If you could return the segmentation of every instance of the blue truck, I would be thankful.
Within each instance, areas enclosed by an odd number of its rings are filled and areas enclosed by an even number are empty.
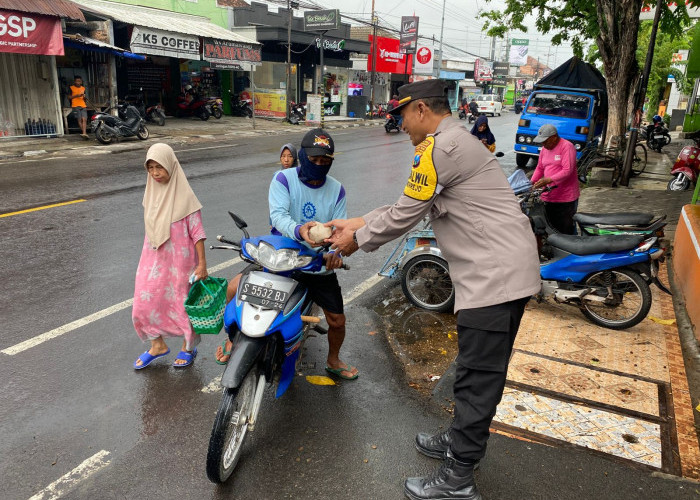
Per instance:
[[[541,146],[532,143],[542,125],[551,124],[557,128],[559,136],[573,143],[577,151],[577,159],[581,156],[583,150],[589,145],[598,143],[603,136],[607,118],[608,106],[605,79],[595,67],[574,57],[557,68],[536,83],[533,91],[528,98],[521,114],[515,139],[514,150],[516,154],[516,163],[519,168],[526,168],[531,158],[537,160]]]

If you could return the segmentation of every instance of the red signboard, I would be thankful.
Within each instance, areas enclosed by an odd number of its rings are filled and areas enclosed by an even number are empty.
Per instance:
[[[0,52],[6,52],[43,55],[64,55],[64,51],[61,24],[59,17],[48,16],[0,9]]]
[[[371,72],[373,67],[372,60],[373,54],[375,54],[376,60],[376,71],[385,73],[406,74],[411,72],[412,64],[412,55],[399,53],[399,40],[393,38],[377,37],[376,55],[373,37],[371,34],[369,40],[371,44],[371,49],[368,58],[367,70]],[[406,58],[408,55],[408,64],[406,64]]]

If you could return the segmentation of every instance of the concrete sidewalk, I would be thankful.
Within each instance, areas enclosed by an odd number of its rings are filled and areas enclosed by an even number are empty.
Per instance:
[[[195,118],[179,118],[167,117],[165,126],[161,127],[153,123],[147,124],[150,135],[149,139],[142,141],[135,138],[127,138],[109,145],[103,145],[97,142],[93,134],[89,134],[89,139],[84,139],[77,134],[72,134],[54,138],[36,138],[0,139],[0,161],[28,157],[41,157],[53,155],[59,155],[64,157],[89,155],[96,151],[122,152],[145,149],[155,142],[165,141],[179,143],[193,143],[222,140],[234,141],[236,137],[244,136],[273,135],[291,132],[300,132],[308,128],[305,124],[295,125],[287,123],[280,119],[257,118],[253,119],[225,116],[218,120],[211,118],[205,122]],[[324,127],[329,130],[343,128],[384,125],[384,119],[366,120],[342,117],[325,117]]]
[[[531,301],[523,318],[509,368],[507,386],[492,427],[493,431],[514,437],[560,447],[573,447],[645,470],[700,480],[700,450],[695,420],[698,414],[695,408],[700,400],[700,371],[698,346],[682,307],[678,302],[679,294],[677,290],[673,299],[652,286],[653,304],[650,313],[643,322],[628,330],[616,331],[596,326],[587,320],[577,308],[547,300],[540,303]],[[671,166],[684,142],[675,138],[673,148],[668,147],[669,155],[649,151],[648,166],[641,176],[632,178],[629,187],[587,187],[582,192],[579,208],[580,212],[652,212],[658,215],[667,214],[669,222],[663,244],[673,254],[671,246],[682,206],[690,202],[692,191],[672,193],[666,191]],[[434,401],[442,406],[446,397],[451,399],[454,375],[452,366],[434,389]],[[661,281],[669,284],[670,265],[663,265]]]

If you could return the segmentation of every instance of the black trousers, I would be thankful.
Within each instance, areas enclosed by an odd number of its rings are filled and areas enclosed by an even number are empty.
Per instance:
[[[452,441],[451,449],[456,458],[464,460],[478,460],[484,456],[489,436],[489,428],[503,393],[509,360],[525,306],[530,297],[486,307],[460,310],[457,316],[458,343],[459,347],[454,393],[455,401],[454,418],[450,431]]]
[[[576,212],[578,204],[578,200],[568,202],[545,202],[545,212],[548,220],[552,227],[562,234],[576,234],[575,224],[573,218]]]

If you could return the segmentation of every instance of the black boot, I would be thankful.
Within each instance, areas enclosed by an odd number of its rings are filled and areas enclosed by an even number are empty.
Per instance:
[[[429,457],[433,458],[444,459],[446,451],[448,450],[452,442],[449,429],[430,436],[428,433],[420,433],[416,435],[415,444],[418,451]],[[474,461],[474,468],[476,471],[479,467],[479,460]]]
[[[404,492],[411,500],[483,500],[476,486],[473,475],[475,463],[456,460],[448,448],[445,456],[445,460],[438,470],[425,477],[408,478],[405,482]]]

